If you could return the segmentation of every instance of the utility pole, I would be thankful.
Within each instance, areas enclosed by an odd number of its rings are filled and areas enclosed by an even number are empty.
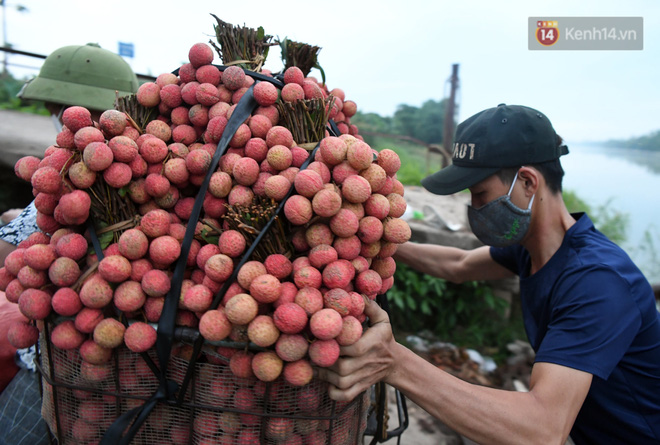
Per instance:
[[[5,0],[0,0],[0,4],[2,7],[2,20],[3,38],[2,43],[3,47],[7,47],[7,31],[6,8],[6,4]],[[7,59],[8,57],[6,51],[3,56],[3,66],[2,75],[7,75]]]
[[[7,12],[6,10],[7,4],[6,0],[0,0],[0,6],[2,6],[2,47],[6,48],[12,45],[7,42],[7,18],[6,16]],[[8,65],[8,55],[5,50],[3,58],[3,66],[2,75],[6,75],[8,73],[7,69]],[[10,4],[10,6],[15,6],[18,12],[25,12],[29,10],[25,6],[18,4]]]
[[[443,147],[447,152],[452,153],[452,149],[451,145],[453,140],[454,132],[456,109],[456,94],[459,82],[458,75],[458,64],[452,64],[452,73],[449,80],[450,84],[450,93],[445,113],[443,133]]]

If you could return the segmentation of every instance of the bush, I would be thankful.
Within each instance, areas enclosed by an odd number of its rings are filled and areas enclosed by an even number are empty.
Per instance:
[[[0,109],[6,109],[43,115],[49,115],[49,113],[42,102],[32,102],[28,104],[24,102],[16,96],[25,83],[26,80],[21,80],[14,78],[10,73],[0,74]]]
[[[482,350],[494,348],[504,353],[506,345],[516,339],[526,339],[518,313],[510,318],[505,317],[510,304],[493,294],[492,290],[486,283],[474,281],[461,284],[455,284],[448,281],[421,273],[402,263],[397,263],[394,285],[387,293],[387,298],[390,305],[390,317],[394,330],[407,333],[429,330],[438,338],[458,345]]]

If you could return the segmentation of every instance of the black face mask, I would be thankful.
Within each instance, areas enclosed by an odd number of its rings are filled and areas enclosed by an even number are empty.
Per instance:
[[[527,209],[521,209],[511,202],[510,196],[517,179],[516,175],[508,193],[477,209],[468,204],[468,220],[471,228],[476,237],[484,244],[496,247],[505,247],[520,243],[529,229],[531,217],[531,208],[534,199],[533,195]]]

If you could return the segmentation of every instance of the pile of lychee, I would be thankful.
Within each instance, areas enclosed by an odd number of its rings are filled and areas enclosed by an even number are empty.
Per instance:
[[[235,375],[270,382],[281,376],[291,385],[302,386],[312,381],[312,366],[330,367],[340,356],[340,346],[356,343],[363,333],[365,299],[373,299],[392,287],[395,263],[392,257],[398,245],[410,239],[410,226],[401,218],[406,208],[402,184],[395,178],[401,162],[394,150],[373,151],[350,122],[357,106],[339,89],[330,89],[294,66],[284,71],[281,90],[273,83],[255,79],[237,65],[224,68],[213,65],[213,49],[202,42],[190,48],[189,59],[176,73],[165,73],[139,87],[135,97],[142,106],[155,108],[157,115],[141,132],[122,111],[107,109],[96,123],[84,107],[68,107],[62,116],[64,127],[42,158],[28,156],[17,161],[15,174],[32,184],[40,232],[33,234],[8,256],[0,273],[0,288],[31,322],[12,325],[8,338],[19,349],[36,343],[43,321],[53,322],[49,340],[57,349],[78,350],[83,361],[102,367],[110,362],[113,348],[123,346],[138,353],[154,348],[156,329],[196,198],[204,202],[189,253],[178,305],[177,325],[198,329],[210,348],[222,348]],[[250,259],[242,266],[216,308],[211,304],[249,247],[246,236],[223,220],[229,206],[250,206],[257,199],[280,203],[294,187],[279,217],[286,223],[293,250],[272,253],[261,261]],[[123,230],[103,251],[102,259],[94,252],[88,228],[93,185],[101,179],[132,202],[137,210],[136,226]],[[323,137],[308,167],[300,170],[312,151],[297,145],[290,130],[281,125],[276,102],[332,97],[329,115],[342,134]],[[217,146],[239,100],[251,85],[258,106],[247,120],[240,124],[212,175],[205,196],[198,197],[200,186],[208,175]],[[216,244],[201,235],[208,226],[222,229]],[[252,345],[228,354],[224,340]]]

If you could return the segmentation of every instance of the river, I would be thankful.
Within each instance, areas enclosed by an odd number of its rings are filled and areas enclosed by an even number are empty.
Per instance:
[[[565,172],[564,189],[573,191],[594,210],[603,205],[607,205],[609,209],[627,214],[629,222],[625,242],[621,245],[645,274],[650,281],[655,283],[660,282],[660,209],[657,194],[660,190],[660,152],[612,148],[595,145],[569,145],[570,153],[560,159]]]

